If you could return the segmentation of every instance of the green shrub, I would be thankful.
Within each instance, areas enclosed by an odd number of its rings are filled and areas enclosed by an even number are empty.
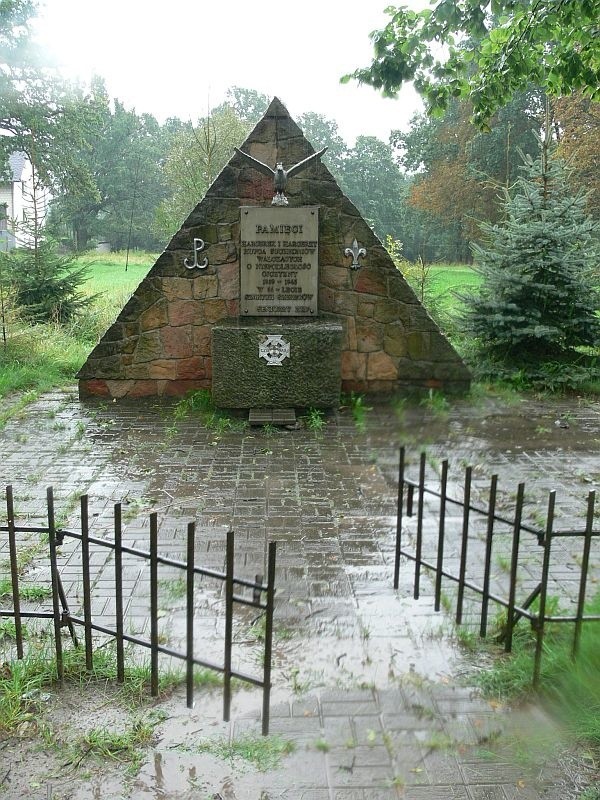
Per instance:
[[[463,298],[467,304],[464,321],[466,331],[477,339],[481,350],[509,367],[517,365],[534,378],[541,362],[565,362],[570,358],[577,359],[577,347],[597,347],[600,343],[600,298],[593,274],[597,267],[599,252],[597,239],[600,226],[586,214],[586,198],[582,193],[572,194],[569,187],[565,165],[554,156],[549,141],[540,141],[540,153],[536,159],[525,155],[521,176],[513,193],[505,192],[502,223],[481,225],[486,241],[485,246],[473,245],[476,261],[482,276],[481,292]],[[554,372],[551,368],[545,379],[551,380]]]
[[[60,255],[57,245],[50,239],[38,241],[36,246],[22,247],[0,255],[2,263],[0,272],[3,282],[11,293],[14,305],[21,310],[22,317],[33,322],[65,322],[73,319],[95,299],[87,295],[81,289],[88,276],[87,266],[75,266],[73,255]]]

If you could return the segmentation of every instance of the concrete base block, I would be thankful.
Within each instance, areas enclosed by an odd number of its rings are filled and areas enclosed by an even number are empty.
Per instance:
[[[213,400],[217,406],[225,408],[303,408],[307,407],[328,408],[336,406],[339,401],[341,385],[341,362],[342,328],[340,323],[325,318],[315,319],[276,319],[257,318],[225,321],[213,326],[212,347],[213,365],[212,384]],[[286,351],[289,344],[289,355],[279,358],[278,350]],[[267,351],[267,358],[261,355],[261,345],[263,352]],[[271,337],[282,337],[275,341]],[[269,348],[269,341],[275,344]]]

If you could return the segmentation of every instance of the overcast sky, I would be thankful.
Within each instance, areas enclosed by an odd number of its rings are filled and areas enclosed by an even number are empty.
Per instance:
[[[411,117],[422,105],[411,87],[405,88],[398,100],[383,99],[372,87],[338,83],[342,74],[369,64],[372,49],[368,33],[385,25],[387,0],[370,0],[352,5],[348,0],[253,0],[101,0],[41,0],[42,13],[37,35],[68,76],[88,81],[93,72],[104,77],[109,93],[137,111],[152,113],[161,121],[170,116],[194,120],[222,101],[228,87],[236,85],[279,97],[294,117],[311,110],[337,120],[342,137],[351,145],[358,134],[373,135],[387,141],[391,129],[406,128]],[[422,7],[426,0],[412,0],[409,5]]]

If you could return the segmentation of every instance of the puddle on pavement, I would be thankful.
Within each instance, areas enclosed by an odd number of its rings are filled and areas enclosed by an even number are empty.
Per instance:
[[[431,596],[418,601],[392,589],[391,547],[393,542],[395,489],[398,443],[410,437],[413,464],[421,447],[430,442],[435,453],[483,464],[482,471],[500,461],[505,473],[512,477],[516,459],[526,450],[559,466],[586,455],[599,476],[598,445],[600,430],[599,405],[525,403],[509,408],[497,400],[479,408],[458,402],[447,417],[433,418],[420,409],[409,408],[402,423],[389,408],[378,406],[366,418],[365,432],[358,431],[347,419],[335,417],[321,436],[303,430],[269,437],[259,431],[218,435],[200,428],[194,419],[178,421],[176,431],[168,412],[154,406],[116,404],[93,412],[73,400],[64,412],[74,430],[79,418],[85,423],[86,434],[69,442],[70,454],[55,458],[65,447],[64,433],[39,430],[35,403],[17,427],[21,433],[32,427],[31,445],[23,443],[15,453],[6,482],[20,482],[23,491],[32,491],[28,475],[39,474],[38,483],[70,480],[69,491],[88,492],[96,513],[95,524],[110,528],[110,505],[127,497],[142,501],[137,517],[131,508],[130,528],[141,527],[152,501],[176,522],[161,528],[162,546],[169,551],[185,518],[196,518],[198,525],[198,562],[208,567],[222,568],[222,553],[217,546],[224,527],[233,523],[248,544],[241,564],[251,577],[265,565],[253,563],[268,532],[280,542],[285,578],[279,582],[275,619],[273,705],[322,687],[396,686],[407,674],[444,682],[467,666],[451,638],[447,616],[433,614]],[[221,696],[198,695],[198,706],[190,713],[180,693],[165,705],[170,717],[159,728],[160,740],[142,767],[130,794],[123,793],[122,784],[111,774],[97,776],[76,790],[72,800],[210,797],[234,778],[237,798],[259,798],[261,779],[252,769],[242,772],[226,761],[186,750],[195,740],[226,735],[230,728],[221,719]],[[220,660],[218,611],[209,592],[198,599],[199,622],[207,639],[202,656]],[[249,617],[243,617],[234,651],[238,667],[259,675],[256,640],[243,641]],[[234,694],[234,718],[256,713],[261,704],[260,692],[242,689]],[[174,641],[184,633],[181,611],[174,602],[162,620]],[[529,469],[531,484],[544,485],[538,462],[518,462],[519,469]],[[86,441],[93,449],[83,454]],[[84,461],[88,472],[78,471]]]

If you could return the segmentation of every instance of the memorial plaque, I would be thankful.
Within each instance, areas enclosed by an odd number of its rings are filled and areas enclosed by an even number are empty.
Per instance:
[[[318,207],[269,207],[241,207],[240,316],[317,316],[318,306]]]

